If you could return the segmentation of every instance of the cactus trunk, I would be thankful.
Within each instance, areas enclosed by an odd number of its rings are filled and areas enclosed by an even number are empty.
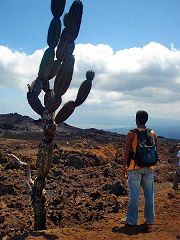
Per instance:
[[[44,129],[44,136],[43,140],[39,145],[39,146],[36,165],[37,169],[37,176],[34,182],[34,184],[32,188],[32,199],[31,197],[33,207],[34,209],[34,229],[37,230],[42,230],[46,228],[46,198],[44,189],[46,184],[46,179],[48,174],[51,167],[52,158],[54,145],[53,141],[54,137],[55,129],[55,125],[53,121],[51,119],[51,123],[46,122]]]
[[[46,205],[46,200],[45,196],[43,192],[43,188],[45,187],[45,177],[44,179],[36,178],[33,188],[32,193],[32,204],[34,211],[34,230],[41,230],[46,229],[46,208],[45,203]]]

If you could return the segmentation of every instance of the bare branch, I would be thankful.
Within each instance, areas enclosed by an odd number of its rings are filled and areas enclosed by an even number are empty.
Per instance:
[[[13,154],[7,154],[8,157],[10,157],[16,161],[19,165],[26,166],[25,175],[26,173],[26,181],[28,181],[29,185],[33,184],[33,180],[31,178],[31,173],[30,164],[25,162],[22,162],[18,157]]]

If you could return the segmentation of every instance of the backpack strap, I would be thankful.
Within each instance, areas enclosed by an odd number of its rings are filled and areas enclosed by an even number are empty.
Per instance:
[[[148,129],[143,130],[145,131],[140,131],[136,128],[132,129],[129,131],[136,133],[137,137],[137,139],[141,139],[140,138],[142,134],[142,132],[146,132],[147,134],[148,130]],[[151,130],[150,129],[150,131],[151,131]]]
[[[151,130],[153,130],[151,128],[147,128],[147,133],[150,134],[151,134]]]
[[[137,135],[141,132],[136,128],[132,129],[129,131],[136,133]]]

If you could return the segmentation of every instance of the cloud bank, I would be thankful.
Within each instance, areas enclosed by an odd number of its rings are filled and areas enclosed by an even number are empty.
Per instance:
[[[180,116],[180,99],[179,95],[180,89],[180,50],[176,50],[174,47],[168,48],[158,43],[151,42],[143,47],[125,49],[114,52],[110,46],[101,44],[97,45],[87,44],[77,44],[74,53],[76,61],[73,78],[70,88],[64,96],[64,101],[75,99],[78,89],[81,83],[85,78],[86,71],[92,69],[95,71],[96,75],[93,81],[93,87],[87,101],[79,108],[83,109],[85,105],[87,110],[92,112],[98,109],[98,113],[103,115],[105,110],[107,118],[113,117],[117,118],[123,115],[127,115],[134,114],[137,109],[145,109],[151,113],[151,115],[163,118],[166,117],[178,119]],[[32,55],[28,55],[22,52],[14,51],[5,46],[0,46],[0,87],[21,89],[23,91],[27,90],[27,84],[32,82],[37,76],[39,66],[44,50],[37,50]]]

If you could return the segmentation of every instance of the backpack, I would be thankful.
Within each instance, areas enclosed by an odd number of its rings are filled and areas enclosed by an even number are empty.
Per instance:
[[[151,166],[156,165],[158,160],[157,147],[155,143],[155,141],[151,134],[151,129],[147,129],[144,131],[140,131],[137,129],[136,129],[129,130],[137,134],[137,142],[136,151],[133,155],[132,159],[135,160],[135,164],[138,166],[143,167],[147,167]]]

